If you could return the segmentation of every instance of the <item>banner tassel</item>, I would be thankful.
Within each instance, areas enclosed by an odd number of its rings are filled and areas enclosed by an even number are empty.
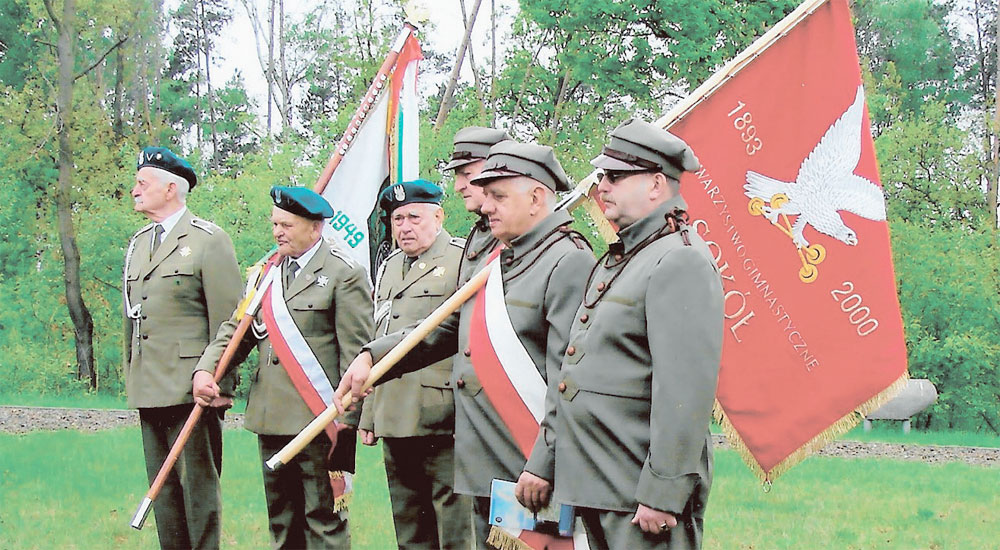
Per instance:
[[[515,537],[500,527],[492,525],[486,543],[497,550],[535,550],[528,545],[523,541]]]
[[[730,445],[758,478],[764,483],[770,483],[794,466],[855,427],[869,414],[895,397],[905,386],[910,378],[908,372],[904,372],[899,378],[886,388],[834,423],[766,472],[754,458],[749,449],[727,417],[718,401],[715,402],[713,413]]]

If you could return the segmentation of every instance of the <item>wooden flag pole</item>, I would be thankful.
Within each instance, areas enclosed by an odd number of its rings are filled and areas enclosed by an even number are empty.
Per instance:
[[[411,350],[450,315],[457,310],[483,286],[496,259],[490,262],[422,321],[380,360],[374,365],[362,390],[369,389]],[[338,416],[339,412],[335,406],[331,405],[304,428],[287,445],[266,461],[266,465],[273,470],[287,463],[317,436],[331,422]],[[352,397],[348,394],[343,397],[341,404],[345,409],[352,404]]]
[[[133,529],[141,530],[151,507],[166,481],[185,445],[206,407],[196,403],[174,442],[168,454],[146,494],[132,518],[130,525]],[[214,375],[214,379],[217,384],[222,378],[253,318],[253,314],[248,312],[241,320],[217,365]]]
[[[346,154],[369,112],[376,105],[376,100],[387,84],[389,78],[395,67],[400,52],[406,40],[416,29],[410,22],[406,22],[394,42],[390,50],[378,71],[345,131],[343,136],[329,159],[314,188],[317,193],[322,194],[336,169]]]

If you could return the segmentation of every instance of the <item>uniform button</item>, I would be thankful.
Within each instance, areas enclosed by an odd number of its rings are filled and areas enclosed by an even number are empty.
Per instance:
[[[148,296],[144,294],[143,296],[142,294],[142,299],[145,300],[149,297]]]
[[[399,318],[399,314],[398,313],[394,313],[396,314],[393,314],[393,319],[397,319]]]
[[[510,265],[513,263],[514,259],[513,257],[509,257],[505,259],[505,263],[508,265]]]
[[[148,334],[142,334],[141,338],[144,340],[147,340],[149,336]]]
[[[273,363],[271,364],[277,365],[279,364],[279,360],[277,357],[273,357],[271,361]]]
[[[425,294],[429,293],[429,289],[424,289],[423,292]]]
[[[596,287],[598,291],[602,291],[604,290],[606,286],[605,282],[600,282]]]
[[[564,382],[560,382],[558,385],[558,391],[561,393],[565,392],[567,388],[566,383]]]
[[[449,381],[445,381],[445,386],[450,386],[451,382]]]
[[[464,356],[469,357],[471,356],[471,350],[468,348],[466,348],[463,352]]]
[[[571,356],[575,355],[576,350],[574,346],[569,346],[566,351],[567,355]]]
[[[310,309],[313,309],[313,304],[309,304],[306,306]]]
[[[621,261],[623,256],[620,254],[615,254],[614,257],[615,261]]]
[[[456,387],[460,389],[464,388],[465,387],[465,383],[463,379],[458,379],[456,382]]]
[[[145,320],[149,317],[145,314],[142,314],[141,317],[144,321]]]

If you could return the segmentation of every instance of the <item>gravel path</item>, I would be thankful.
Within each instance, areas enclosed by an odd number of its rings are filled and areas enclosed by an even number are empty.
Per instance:
[[[0,406],[0,433],[20,434],[38,430],[52,430],[69,429],[90,431],[138,425],[138,413],[134,410],[60,408],[36,407]],[[1000,467],[1000,448],[919,445],[839,440],[829,444],[817,454],[823,456],[830,456],[846,458],[887,458],[931,463],[960,462],[978,466]],[[242,428],[243,414],[226,414],[226,428]],[[716,448],[729,447],[722,435],[713,435]]]

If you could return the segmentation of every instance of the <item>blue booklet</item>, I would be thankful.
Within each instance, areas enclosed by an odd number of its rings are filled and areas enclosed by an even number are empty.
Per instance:
[[[551,500],[549,505],[537,513],[532,512],[520,504],[515,497],[515,482],[494,479],[491,484],[490,511],[490,523],[513,531],[522,530],[536,531],[540,527],[556,528],[560,536],[572,536],[574,520],[574,507],[564,504],[560,505]]]

